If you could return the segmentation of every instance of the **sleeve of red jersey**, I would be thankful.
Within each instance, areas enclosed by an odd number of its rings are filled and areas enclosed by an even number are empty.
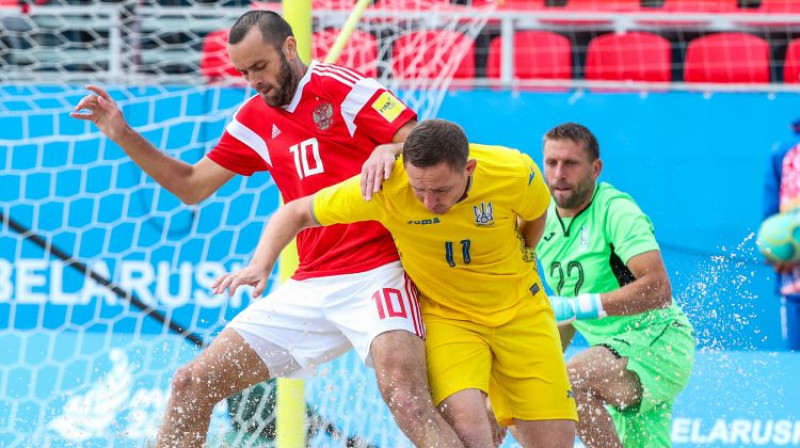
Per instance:
[[[236,114],[231,122],[227,125],[222,137],[217,145],[207,155],[210,159],[226,169],[242,175],[251,176],[254,172],[269,170],[269,154],[266,143],[263,138],[246,124],[254,122],[253,115],[257,112],[245,105]]]
[[[252,149],[247,145],[234,137],[229,133],[226,130],[219,142],[207,155],[207,157],[222,167],[241,175],[249,176],[258,171],[264,171],[268,169],[267,165],[261,157]]]
[[[392,142],[394,136],[400,128],[410,121],[417,119],[417,114],[390,91],[383,88],[375,91],[356,116],[355,123],[359,130],[366,133],[370,138],[379,143],[387,143]]]
[[[417,114],[375,79],[365,77],[356,72],[346,68],[327,64],[320,64],[314,67],[315,74],[320,75],[321,79],[326,85],[326,90],[340,101],[340,109],[345,122],[351,135],[360,132],[379,144],[392,142],[397,131],[408,122],[417,118]]]

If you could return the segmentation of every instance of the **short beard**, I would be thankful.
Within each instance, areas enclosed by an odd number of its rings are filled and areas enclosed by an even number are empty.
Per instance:
[[[586,201],[592,190],[593,183],[590,178],[588,182],[580,182],[575,188],[573,194],[565,199],[560,201],[554,196],[552,197],[555,199],[558,206],[563,209],[570,210],[575,209],[580,206]]]
[[[270,104],[270,106],[277,107],[290,104],[294,96],[300,80],[291,69],[291,67],[286,57],[282,51],[280,51],[281,62],[281,66],[277,81],[280,90],[280,94],[276,99],[276,104],[274,105]]]

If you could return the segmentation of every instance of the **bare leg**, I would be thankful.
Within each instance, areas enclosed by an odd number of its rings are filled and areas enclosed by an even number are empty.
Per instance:
[[[157,447],[166,448],[187,448],[204,446],[212,411],[215,404],[230,395],[252,385],[269,379],[269,372],[259,356],[235,330],[227,328],[197,358],[176,372],[166,413],[158,434]]]
[[[464,389],[448,397],[439,405],[439,410],[447,421],[455,430],[466,448],[479,448],[495,446],[494,432],[486,410],[486,395],[480,389]]]
[[[616,357],[607,347],[595,346],[573,357],[567,365],[569,375],[575,395],[579,417],[578,434],[587,448],[622,448],[623,446],[615,429],[613,420],[605,407],[606,404],[622,409],[639,403],[642,396],[642,387],[637,375],[626,369],[628,359]]]
[[[521,420],[515,419],[513,435],[522,446],[528,448],[570,448],[574,446],[576,429],[575,422],[571,420],[542,420],[538,421],[528,420]]]
[[[371,349],[378,385],[382,395],[399,427],[416,447],[462,447],[455,432],[435,409],[428,384],[424,340],[408,332],[399,330],[383,333],[372,340]]]

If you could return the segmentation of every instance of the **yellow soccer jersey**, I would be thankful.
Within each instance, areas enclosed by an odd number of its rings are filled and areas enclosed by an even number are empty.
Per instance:
[[[441,216],[433,214],[414,196],[401,159],[395,163],[391,177],[384,183],[381,191],[368,202],[362,199],[359,176],[320,191],[314,196],[313,209],[317,222],[323,225],[373,220],[381,222],[393,235],[405,269],[424,297],[420,300],[423,312],[448,318],[472,321],[491,326],[501,325],[513,318],[521,302],[542,287],[533,262],[524,260],[516,224],[517,216],[528,221],[541,217],[547,210],[550,196],[538,166],[526,155],[510,148],[471,144],[469,157],[478,160],[466,197]]]

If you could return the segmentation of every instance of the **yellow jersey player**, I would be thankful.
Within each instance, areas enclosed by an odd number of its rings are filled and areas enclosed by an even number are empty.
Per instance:
[[[369,202],[361,196],[361,180],[357,177],[286,205],[273,216],[263,234],[249,267],[219,278],[213,286],[218,294],[228,288],[232,294],[238,286],[263,284],[281,250],[302,227],[376,221],[382,223],[393,236],[406,272],[419,288],[426,337],[427,357],[433,400],[467,446],[493,446],[492,422],[484,409],[487,393],[500,424],[515,426],[515,436],[523,446],[550,447],[573,446],[577,412],[562,356],[556,321],[527,248],[535,247],[543,232],[550,195],[538,167],[526,154],[498,146],[470,145],[460,126],[443,120],[430,120],[420,123],[408,136],[403,149],[403,158],[395,163],[390,177]],[[413,302],[402,299],[410,294],[386,288],[372,297],[380,316],[417,315]]]

